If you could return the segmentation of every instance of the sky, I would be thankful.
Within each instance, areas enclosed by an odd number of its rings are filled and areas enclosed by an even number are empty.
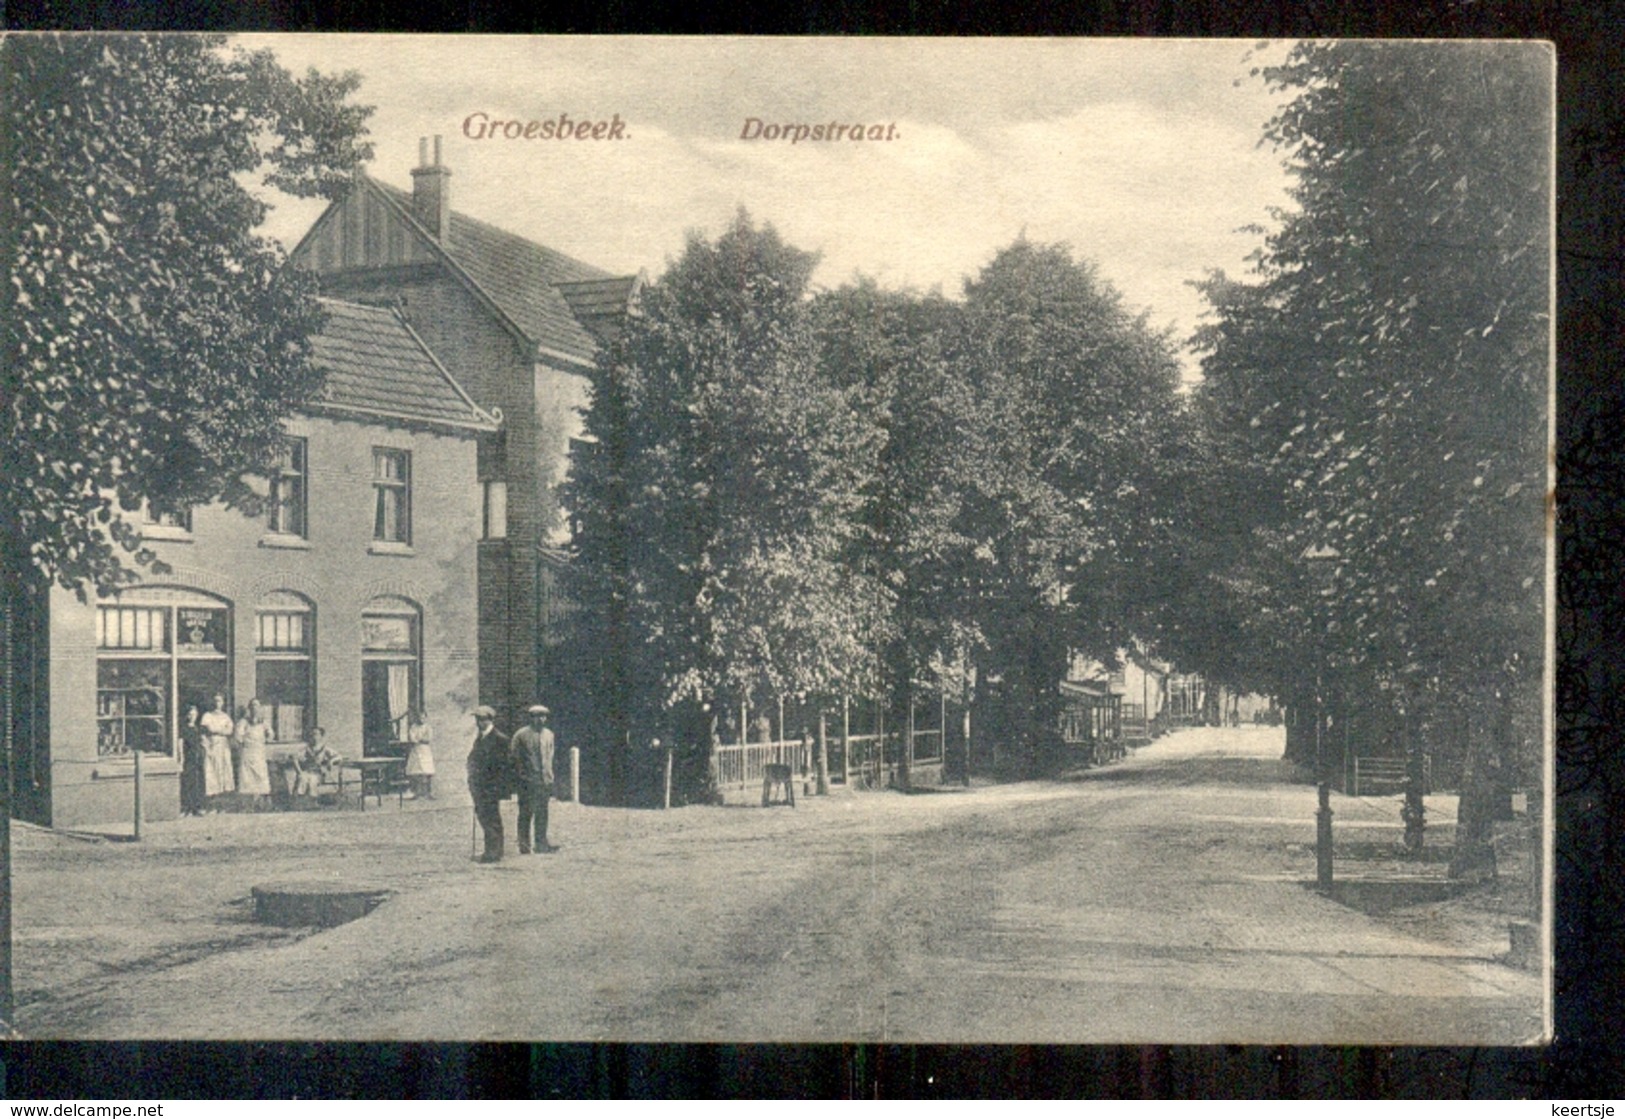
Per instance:
[[[691,231],[716,236],[741,206],[797,246],[822,254],[814,286],[836,287],[862,274],[890,287],[959,295],[965,282],[1015,239],[1066,243],[1157,328],[1171,327],[1181,345],[1201,320],[1205,304],[1188,283],[1216,267],[1237,276],[1262,238],[1242,227],[1271,224],[1270,209],[1288,204],[1282,158],[1258,140],[1279,99],[1250,70],[1281,59],[1288,46],[1247,41],[635,38],[430,36],[244,35],[242,45],[271,48],[291,70],[359,71],[364,81],[354,99],[372,106],[373,176],[409,190],[420,137],[440,136],[455,208],[614,273],[659,277]],[[562,112],[575,121],[622,121],[620,140],[476,139],[482,120],[555,121]],[[742,136],[751,117],[767,125],[840,123],[882,127],[890,139],[787,142]],[[321,202],[280,199],[265,229],[291,249],[320,213]]]

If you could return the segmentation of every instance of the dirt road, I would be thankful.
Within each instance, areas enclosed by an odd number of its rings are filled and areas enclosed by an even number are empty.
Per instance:
[[[1313,790],[1281,781],[1278,730],[1185,730],[1118,763],[1057,780],[910,795],[874,793],[800,799],[798,808],[687,808],[664,813],[557,805],[554,854],[472,866],[466,805],[185,821],[154,827],[144,844],[80,844],[46,833],[19,836],[16,868],[18,1027],[34,1037],[1015,1042],[1216,1042],[1513,1044],[1541,1031],[1541,980],[1503,965],[1504,928],[1413,911],[1403,923],[1366,916],[1304,887],[1313,874]],[[256,883],[316,875],[397,891],[369,917],[316,934],[266,930],[247,921],[246,893]],[[1398,827],[1397,804],[1338,799],[1340,837],[1371,839]]]

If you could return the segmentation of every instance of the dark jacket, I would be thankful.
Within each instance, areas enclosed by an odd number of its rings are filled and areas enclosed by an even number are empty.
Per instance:
[[[467,759],[468,788],[472,797],[481,800],[499,800],[511,795],[515,787],[515,777],[508,737],[493,728],[487,734],[476,737]]]
[[[526,726],[515,733],[511,742],[517,777],[522,787],[532,790],[538,790],[550,787],[554,780],[554,738],[552,730],[545,727],[538,731]]]

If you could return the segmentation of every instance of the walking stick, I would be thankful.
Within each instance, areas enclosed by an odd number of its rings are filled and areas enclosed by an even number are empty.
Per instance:
[[[471,858],[477,857],[476,835],[477,827],[477,816],[471,807],[471,830],[470,834],[471,854]]]

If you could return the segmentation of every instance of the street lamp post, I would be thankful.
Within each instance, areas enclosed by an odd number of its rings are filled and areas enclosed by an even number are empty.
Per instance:
[[[1310,571],[1315,574],[1315,714],[1314,751],[1317,788],[1316,837],[1316,868],[1318,889],[1330,891],[1334,882],[1332,812],[1330,805],[1330,775],[1325,756],[1325,675],[1327,658],[1326,637],[1328,626],[1326,614],[1331,577],[1341,553],[1330,545],[1312,545],[1303,552],[1301,557]]]

